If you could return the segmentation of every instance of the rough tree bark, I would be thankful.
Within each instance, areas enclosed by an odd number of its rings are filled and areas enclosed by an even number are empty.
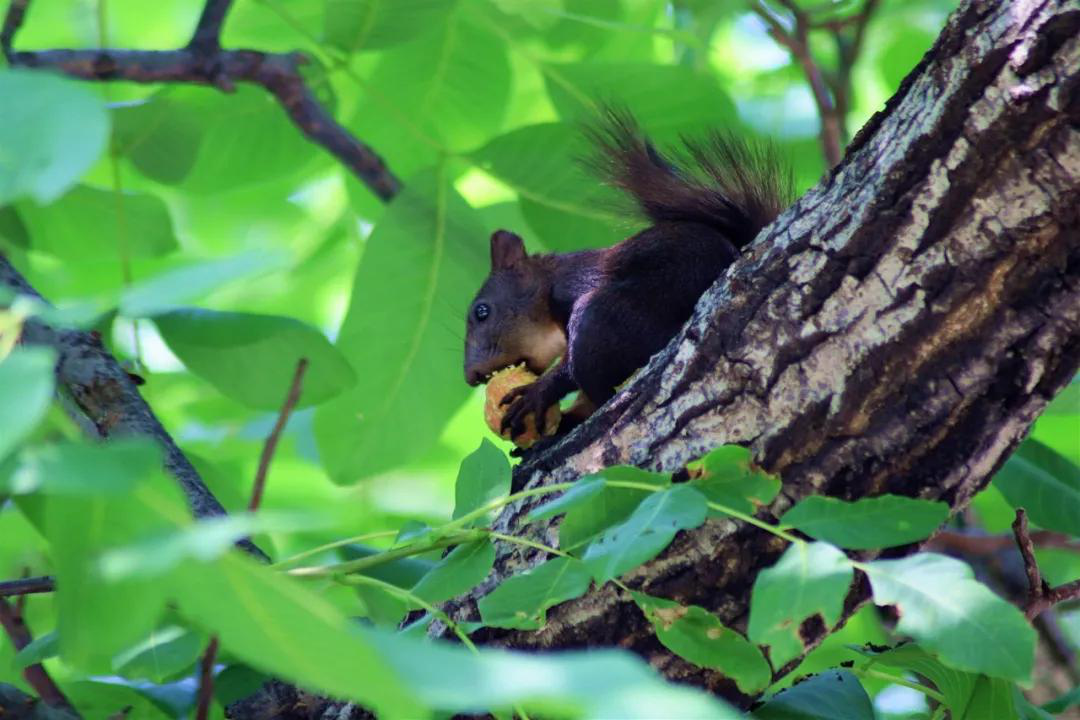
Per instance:
[[[855,138],[842,165],[765,230],[748,253],[705,295],[684,331],[615,399],[563,442],[515,468],[515,486],[532,487],[566,481],[617,463],[673,472],[722,443],[748,444],[761,466],[783,478],[783,493],[762,515],[775,516],[804,496],[821,493],[851,499],[887,492],[944,501],[957,511],[987,482],[1056,392],[1077,372],[1080,349],[1080,8],[1065,0],[1033,2],[966,2],[952,17],[938,41],[888,105]],[[783,541],[735,521],[711,521],[696,531],[682,533],[661,557],[623,578],[630,585],[656,595],[704,606],[734,627],[744,629],[752,581],[783,549]],[[626,647],[644,656],[668,678],[707,687],[743,704],[749,702],[725,678],[681,660],[657,642],[647,621],[623,592],[608,584],[548,612],[549,624],[540,632],[480,630],[473,638],[491,645],[537,650],[602,645]],[[545,560],[544,552],[502,544],[494,572],[480,587],[447,605],[457,620],[479,619],[475,602],[506,577]],[[557,521],[525,525],[523,518],[536,501],[508,507],[494,524],[500,532],[532,537],[557,546]],[[809,621],[801,630],[808,650],[833,629]],[[849,613],[868,596],[866,583],[857,579],[847,603]]]

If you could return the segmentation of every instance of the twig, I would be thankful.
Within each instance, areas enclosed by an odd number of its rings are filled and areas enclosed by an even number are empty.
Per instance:
[[[188,47],[195,50],[205,52],[212,52],[220,49],[220,39],[221,29],[226,15],[233,0],[208,0],[204,6],[191,40]]]
[[[277,420],[266,440],[262,449],[248,509],[254,512],[259,507],[263,494],[269,467],[281,435],[291,414],[299,400],[301,394],[303,378],[308,365],[307,358],[301,358],[297,364],[288,393],[279,413]]]
[[[200,673],[195,716],[195,720],[207,720],[213,697],[214,676],[213,672],[218,648],[218,639],[216,635],[211,637],[200,662]]]
[[[0,28],[0,47],[6,57],[10,60],[11,49],[14,36],[24,21],[26,10],[29,4],[30,0],[11,0],[2,28]]]
[[[986,557],[1005,550],[1012,550],[1015,546],[1015,538],[1013,534],[990,535],[976,535],[958,531],[945,530],[938,533],[926,543],[925,548],[939,551],[952,552],[969,557]],[[1060,548],[1080,552],[1080,543],[1061,533],[1041,530],[1029,534],[1034,547],[1043,548],[1047,547]]]
[[[14,580],[4,581],[0,581],[0,597],[17,596],[24,596],[30,594],[51,592],[55,590],[55,581],[53,577],[49,576],[42,576],[38,577],[31,577]]]
[[[81,79],[102,81],[119,80],[141,83],[187,83],[209,85],[228,91],[236,81],[260,85],[274,96],[303,134],[336,157],[380,198],[387,202],[399,192],[402,184],[374,151],[337,122],[315,97],[301,75],[300,68],[307,60],[300,53],[270,53],[247,49],[226,50],[199,44],[176,50],[144,51],[112,49],[75,50],[65,49],[19,52],[11,49],[11,43],[30,0],[16,0],[9,8],[3,27],[6,54],[12,67],[54,70]],[[201,41],[198,28],[191,43],[217,41],[215,19],[222,18],[230,3],[224,0],[210,0],[200,19]]]
[[[26,681],[34,690],[45,704],[51,707],[64,709],[75,712],[74,708],[40,663],[36,663],[27,667],[23,671],[23,675]],[[0,598],[0,623],[11,640],[16,651],[23,650],[32,640],[31,635],[23,619],[17,615],[7,600]]]
[[[1016,541],[1023,559],[1029,586],[1025,614],[1030,621],[1049,608],[1059,603],[1080,598],[1080,579],[1051,588],[1042,577],[1035,557],[1033,544],[1029,533],[1026,513],[1023,508],[1017,508],[1016,517],[1012,525]]]
[[[807,16],[793,3],[785,0],[781,3],[792,13],[795,23],[793,31],[789,32],[779,20],[760,0],[751,5],[752,10],[767,23],[770,36],[789,51],[801,66],[810,88],[821,119],[821,140],[825,158],[830,168],[836,166],[842,158],[842,124],[825,78],[810,51],[807,37],[809,28]]]

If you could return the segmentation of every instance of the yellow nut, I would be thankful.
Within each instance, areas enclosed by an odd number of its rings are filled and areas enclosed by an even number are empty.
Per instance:
[[[500,428],[503,419],[511,405],[499,405],[507,393],[516,388],[536,381],[539,377],[527,369],[523,363],[496,372],[488,382],[486,388],[486,400],[484,408],[485,421],[491,430],[505,439],[510,439],[510,428],[501,433]],[[511,440],[520,448],[530,448],[540,437],[537,431],[535,414],[529,414],[525,420],[525,432]],[[545,414],[545,422],[544,435],[554,434],[561,420],[561,412],[557,403],[548,408]]]

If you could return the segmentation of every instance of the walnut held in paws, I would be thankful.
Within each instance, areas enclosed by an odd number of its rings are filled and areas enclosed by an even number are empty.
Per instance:
[[[507,393],[516,388],[536,381],[539,377],[520,364],[496,372],[487,384],[484,410],[485,420],[491,430],[505,439],[511,439],[509,429],[500,433],[501,422],[513,403],[502,406],[501,402]],[[511,440],[519,447],[528,448],[540,439],[534,415],[530,415],[526,421],[526,431]],[[561,419],[561,412],[557,403],[548,408],[545,414],[544,435],[552,435],[558,427]]]

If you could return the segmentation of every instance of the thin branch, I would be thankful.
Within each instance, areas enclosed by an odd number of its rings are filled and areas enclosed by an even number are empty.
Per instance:
[[[38,593],[46,593],[55,591],[55,581],[53,577],[49,576],[41,576],[39,577],[31,577],[14,580],[4,581],[0,581],[0,597],[21,596]]]
[[[209,642],[200,662],[200,674],[196,705],[195,720],[207,720],[213,697],[214,669],[219,642],[217,635],[211,637]]]
[[[987,557],[1002,551],[1015,549],[1015,536],[1011,534],[991,535],[977,535],[951,530],[938,532],[924,547],[929,550],[951,552],[968,557]],[[1030,533],[1030,538],[1034,546],[1039,548],[1050,547],[1080,552],[1080,543],[1063,534],[1044,530]]]
[[[112,49],[75,50],[66,49],[19,52],[10,49],[10,42],[19,25],[28,0],[19,0],[11,5],[3,27],[12,37],[8,38],[7,55],[11,66],[56,71],[81,79],[100,81],[120,80],[141,83],[187,83],[213,86],[226,91],[231,90],[235,82],[244,82],[261,86],[272,94],[304,135],[336,157],[380,198],[387,202],[399,192],[402,184],[374,151],[337,122],[316,98],[304,80],[300,69],[307,59],[300,53],[269,53],[246,49],[228,50],[189,47],[177,50],[143,51]],[[215,14],[226,6],[228,2],[212,2]]]
[[[299,400],[301,393],[304,374],[308,366],[307,358],[301,358],[297,364],[288,393],[279,413],[277,420],[266,440],[261,453],[248,510],[256,511],[261,503],[267,476],[277,445],[291,414]]]
[[[14,37],[24,20],[27,7],[28,7],[30,0],[11,0],[3,25],[0,28],[0,47],[10,63],[12,45]]]
[[[26,681],[34,690],[45,704],[51,707],[64,709],[74,712],[74,708],[40,663],[36,663],[27,667],[23,671],[23,675]],[[0,598],[0,623],[11,640],[16,652],[21,650],[32,642],[31,635],[23,619],[14,610],[7,600]]]
[[[1080,599],[1080,579],[1051,588],[1042,577],[1034,553],[1034,547],[1029,533],[1026,513],[1023,508],[1017,508],[1016,517],[1012,525],[1016,541],[1023,559],[1029,587],[1025,611],[1026,616],[1030,621],[1056,604],[1071,600]]]
[[[225,17],[233,0],[208,0],[205,4],[188,47],[194,50],[202,52],[213,52],[220,49],[220,36]]]
[[[823,73],[811,54],[807,40],[808,26],[806,17],[794,3],[782,2],[793,14],[795,21],[795,29],[790,33],[779,20],[760,0],[751,5],[752,10],[767,23],[769,35],[787,49],[800,65],[810,87],[821,121],[821,139],[824,155],[829,167],[835,167],[842,158],[842,124]]]

